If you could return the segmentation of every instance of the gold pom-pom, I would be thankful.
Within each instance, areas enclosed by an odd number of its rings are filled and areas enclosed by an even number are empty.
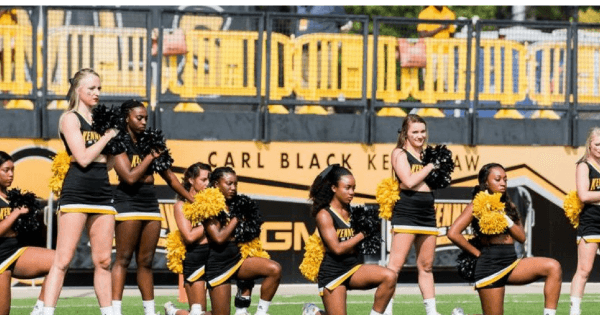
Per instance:
[[[505,214],[505,204],[500,201],[501,195],[500,193],[489,194],[483,191],[478,193],[473,201],[473,216],[478,219],[481,232],[489,235],[498,234],[504,232],[508,225],[504,216]]]
[[[244,259],[248,257],[259,257],[263,258],[270,259],[270,255],[264,250],[261,240],[258,237],[249,242],[241,243],[237,244],[240,248],[240,253]]]
[[[584,204],[579,198],[576,191],[570,191],[567,195],[564,201],[563,207],[566,216],[569,220],[571,224],[574,228],[577,228],[579,224],[579,216],[584,206]]]
[[[299,267],[301,274],[308,280],[312,282],[316,282],[320,267],[321,264],[324,257],[325,248],[317,230],[309,238],[305,246],[305,253],[302,261]]]
[[[186,248],[180,233],[179,230],[174,230],[167,235],[166,242],[167,256],[166,254],[167,261],[167,265],[168,269],[175,273],[179,274],[183,273],[183,261],[185,258]]]
[[[56,197],[60,197],[62,189],[64,179],[69,169],[71,161],[70,157],[65,150],[60,151],[54,156],[53,161],[51,168],[52,173],[52,177],[50,178],[49,187]]]
[[[392,211],[395,204],[400,198],[399,193],[400,193],[398,180],[397,182],[395,178],[391,177],[383,180],[377,185],[376,192],[376,201],[379,205],[379,217],[387,220],[391,220],[392,215]]]
[[[183,211],[185,218],[191,221],[192,225],[195,225],[209,218],[217,216],[222,211],[226,210],[227,206],[223,195],[218,188],[208,188],[198,193],[194,197],[194,202],[190,204],[190,203],[186,201],[183,206]]]

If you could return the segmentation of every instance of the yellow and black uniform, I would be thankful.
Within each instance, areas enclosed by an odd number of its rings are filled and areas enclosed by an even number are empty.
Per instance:
[[[335,254],[325,245],[325,254],[320,266],[317,278],[318,280],[318,287],[320,295],[323,295],[323,289],[333,290],[339,286],[344,285],[355,272],[359,269],[363,262],[363,257],[356,252],[340,255]],[[342,242],[351,238],[356,234],[351,227],[350,222],[345,220],[336,212],[329,208],[325,210],[332,216],[334,226],[339,241]]]
[[[394,207],[391,221],[392,225],[393,231],[397,233],[416,234],[438,235],[438,231],[436,221],[433,192],[420,192],[409,190],[400,190],[400,198],[396,203]],[[411,169],[411,173],[415,173],[419,171],[424,167],[423,163],[409,152],[405,150],[409,165]]]
[[[206,280],[205,273],[206,264],[208,259],[209,251],[209,244],[191,244],[186,246],[186,252],[185,257],[183,261],[183,274],[186,282],[192,283],[198,281],[202,281]]]
[[[12,270],[16,261],[25,251],[28,247],[21,247],[16,237],[0,237],[0,274],[7,270]],[[9,203],[5,198],[0,197],[0,221],[5,219],[11,212],[13,210],[9,207]]]
[[[238,245],[233,241],[228,241],[225,243],[220,245],[213,242],[209,242],[209,252],[205,267],[205,276],[209,287],[215,287],[225,283],[229,283],[240,267],[244,260],[241,255]]]
[[[577,231],[577,244],[583,239],[587,242],[600,243],[600,204],[585,204],[579,216],[579,225]],[[589,191],[600,191],[600,170],[595,163],[586,162],[589,169]]]
[[[158,202],[155,192],[155,187],[153,183],[147,183],[137,182],[131,186],[124,181],[122,179],[114,192],[114,205],[118,213],[115,217],[116,221],[137,220],[154,220],[161,221],[162,219]],[[126,153],[131,164],[131,168],[138,166],[141,162],[141,156],[137,147],[130,138],[129,141],[125,141],[126,147]],[[149,167],[145,175],[153,175],[152,171]]]
[[[480,250],[481,253],[477,260],[475,267],[475,289],[504,287],[507,282],[511,272],[517,266],[521,259],[517,257],[514,244],[490,244],[483,246]],[[473,218],[472,226],[475,231],[475,235],[480,235],[476,237],[484,237],[480,230],[478,218]],[[509,231],[504,231],[505,235]]]
[[[117,214],[113,205],[113,196],[109,181],[106,163],[92,162],[85,168],[74,162],[72,162],[64,180],[58,209],[62,212],[72,212],[102,214]],[[80,128],[86,147],[90,147],[100,139],[100,135],[92,130],[91,126],[78,112],[74,112],[80,122]],[[71,156],[71,151],[62,133],[60,135],[67,152]]]

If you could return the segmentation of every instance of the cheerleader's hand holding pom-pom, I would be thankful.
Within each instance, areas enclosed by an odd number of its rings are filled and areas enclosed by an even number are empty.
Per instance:
[[[120,130],[124,130],[125,124],[125,117],[121,115],[120,108],[114,106],[109,109],[106,105],[100,104],[93,108],[92,113],[93,121],[92,126],[92,130],[96,132],[101,135],[103,135],[110,129],[115,128],[117,132]]]
[[[35,194],[31,192],[22,192],[19,188],[8,190],[7,194],[7,198],[9,201],[9,207],[13,209],[13,211],[18,211],[20,214],[11,228],[19,233],[24,233],[33,232],[39,229],[40,223],[37,217],[40,213],[42,208]]]
[[[218,188],[208,188],[194,195],[194,203],[184,202],[183,209],[184,217],[190,221],[192,225],[196,225],[209,218],[223,216],[228,217],[226,212],[227,206],[225,202],[225,198]]]
[[[464,279],[470,282],[475,282],[475,269],[476,263],[478,258],[467,251],[463,251],[458,255],[457,262],[457,267],[459,276]],[[469,243],[473,246],[478,249],[482,248],[481,240],[476,237],[469,240]]]
[[[237,242],[242,243],[248,242],[253,240],[260,236],[261,231],[261,227],[264,221],[262,219],[257,203],[249,197],[245,195],[238,194],[232,198],[232,199],[229,203],[229,209],[230,217],[236,217],[240,220],[233,233]]]
[[[153,160],[150,166],[151,170],[157,173],[163,172],[171,167],[174,161],[166,145],[166,141],[161,130],[152,128],[143,131],[139,137],[137,145],[140,150],[143,157],[151,153],[153,150],[161,153],[158,157]]]
[[[473,216],[478,219],[481,232],[488,235],[491,235],[503,233],[509,226],[507,218],[512,222],[505,212],[505,204],[500,201],[501,194],[499,193],[490,194],[484,191],[478,193],[473,201]]]
[[[350,223],[356,234],[362,232],[366,237],[358,244],[358,250],[361,254],[370,255],[376,254],[380,249],[382,240],[381,235],[381,222],[378,216],[378,211],[372,207],[368,206],[357,206],[350,209],[351,215]]]
[[[574,228],[578,228],[579,222],[579,217],[582,210],[584,206],[584,204],[579,198],[576,191],[570,191],[567,195],[564,201],[563,207],[566,216],[571,224]]]
[[[454,170],[455,165],[452,156],[452,152],[444,145],[437,145],[434,147],[428,146],[423,153],[423,164],[433,163],[434,168],[425,179],[426,184],[432,189],[441,189],[449,186],[451,182],[451,174]]]

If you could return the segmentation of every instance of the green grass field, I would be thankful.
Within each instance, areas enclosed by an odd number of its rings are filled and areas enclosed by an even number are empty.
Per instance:
[[[542,314],[543,306],[543,296],[539,294],[526,294],[516,295],[512,294],[505,297],[505,314],[511,314],[520,315],[524,314],[533,315]],[[481,313],[480,303],[477,295],[475,293],[466,295],[437,295],[437,310],[443,315],[449,315],[453,308],[459,306],[463,308],[467,314]],[[315,295],[295,295],[291,296],[276,296],[269,310],[271,315],[286,314],[301,314],[302,305],[307,302],[312,302],[322,307],[321,299]],[[96,298],[60,298],[55,315],[92,314],[99,314]],[[408,314],[412,315],[425,314],[420,295],[409,295],[401,296],[402,292],[396,292],[394,303],[394,314],[399,315]],[[368,295],[348,295],[348,314],[369,314],[372,305],[373,297]],[[12,299],[11,315],[28,315],[36,299]],[[123,297],[123,315],[143,314],[140,297]],[[600,302],[600,294],[586,294],[583,299],[582,308],[582,314],[596,314],[598,310],[598,302]],[[187,309],[187,305],[176,302],[177,296],[156,296],[157,311],[164,315],[163,304],[169,300],[174,302],[177,307]],[[563,294],[560,299],[557,314],[569,314],[569,294]],[[255,313],[258,296],[253,296],[250,312]]]

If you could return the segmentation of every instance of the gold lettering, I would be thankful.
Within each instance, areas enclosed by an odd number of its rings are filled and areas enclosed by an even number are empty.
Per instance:
[[[137,166],[141,163],[141,159],[139,155],[133,155],[131,163],[131,167],[133,168]]]
[[[9,216],[11,212],[11,208],[9,207],[3,207],[5,208],[0,208],[0,220],[2,220]]]
[[[415,173],[418,172],[423,169],[423,165],[419,164],[413,164],[411,167],[411,173]]]
[[[96,141],[97,141],[100,139],[100,135],[96,132],[92,131],[83,131],[82,136],[86,142],[91,140]]]
[[[598,190],[598,189],[600,186],[600,178],[593,178],[590,184],[590,189],[588,190],[593,191]]]
[[[299,251],[302,250],[302,242],[306,243],[308,240],[310,236],[310,234],[307,229],[305,224],[302,222],[294,222],[294,229],[293,233],[294,237],[294,246],[293,246],[295,251]]]
[[[292,229],[292,222],[264,222],[262,226],[262,232],[260,237],[263,244],[264,250],[277,250],[284,251],[290,249],[292,245],[293,236],[291,231]],[[275,230],[274,237],[275,241],[268,241],[267,236],[268,231],[272,231]]]

